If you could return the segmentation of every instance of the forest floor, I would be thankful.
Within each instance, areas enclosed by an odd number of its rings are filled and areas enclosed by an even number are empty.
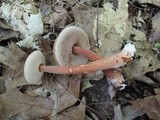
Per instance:
[[[159,0],[39,0],[2,0],[0,8],[0,120],[84,120],[160,120],[160,43],[160,4]],[[109,77],[106,75],[104,71],[97,71],[86,74],[68,75],[45,73],[43,75],[37,83],[31,84],[28,83],[24,75],[24,67],[26,59],[32,52],[37,50],[42,52],[45,57],[47,66],[55,65],[60,66],[56,60],[54,50],[57,38],[61,32],[68,26],[76,26],[85,31],[89,39],[90,46],[90,50],[102,56],[113,57],[111,56],[117,54],[123,49],[126,44],[130,43],[135,46],[136,52],[132,60],[123,67],[110,69]],[[61,52],[66,52],[69,47],[67,44],[61,48]],[[126,85],[124,89],[121,89],[124,84]],[[116,71],[119,75],[115,74]],[[69,62],[67,65],[71,65]],[[113,80],[116,84],[113,84]]]

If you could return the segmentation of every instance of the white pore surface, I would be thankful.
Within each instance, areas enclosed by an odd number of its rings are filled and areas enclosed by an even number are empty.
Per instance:
[[[134,45],[130,43],[126,44],[122,50],[122,52],[124,52],[129,53],[131,56],[135,56],[133,55],[137,52],[136,51],[135,45]]]
[[[27,82],[31,84],[35,84],[39,82],[39,81],[43,75],[44,72],[40,72],[39,70],[39,66],[42,64],[45,65],[46,63],[45,58],[41,51],[35,51],[31,53],[26,60],[24,67],[24,75]]]

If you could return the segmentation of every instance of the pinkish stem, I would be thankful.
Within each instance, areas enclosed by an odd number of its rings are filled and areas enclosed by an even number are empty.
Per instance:
[[[40,71],[51,73],[62,74],[86,74],[90,72],[94,72],[95,71],[108,69],[120,67],[126,65],[124,64],[128,64],[126,63],[131,60],[131,56],[126,53],[121,52],[117,54],[109,57],[105,57],[101,59],[100,60],[100,56],[95,57],[93,58],[98,58],[98,60],[94,61],[84,65],[67,66],[47,66],[41,65],[39,68]],[[86,56],[90,54],[87,54],[87,51],[85,54]],[[73,52],[76,53],[76,51]],[[92,58],[91,55],[90,58]]]
[[[98,60],[104,58],[102,56],[94,52],[84,49],[81,48],[77,46],[74,46],[73,49],[73,53],[76,54],[80,54],[86,57],[91,60]],[[108,78],[112,77],[113,79],[114,73],[117,73],[118,71],[115,72],[115,69],[105,69],[107,70],[103,70],[103,73],[107,76],[105,77],[110,77]]]

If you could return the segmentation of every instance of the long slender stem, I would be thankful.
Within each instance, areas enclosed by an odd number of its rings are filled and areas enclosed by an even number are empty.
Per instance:
[[[121,53],[121,52],[117,54],[109,57],[106,57],[84,65],[67,66],[47,66],[41,65],[39,68],[40,71],[52,73],[59,74],[86,74],[90,72],[93,72],[98,70],[102,70],[114,68],[120,67],[125,65],[125,63],[126,65],[129,59],[130,61],[131,57],[126,53]]]
[[[73,49],[73,53],[76,54],[80,54],[86,57],[91,60],[98,60],[104,58],[102,56],[94,52],[87,50],[81,48],[77,46],[74,46]],[[112,77],[113,79],[114,74],[120,73],[118,72],[120,71],[116,71],[116,70],[112,68],[113,69],[109,69],[103,70],[103,72],[106,76],[107,77],[111,78]]]

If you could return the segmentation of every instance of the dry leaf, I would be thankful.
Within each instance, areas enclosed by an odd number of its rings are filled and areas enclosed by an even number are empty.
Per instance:
[[[57,120],[65,120],[63,119],[68,120],[84,120],[85,116],[85,112],[86,104],[84,103],[86,103],[84,99],[84,97],[81,102],[78,106],[75,106],[75,105],[68,108],[59,113],[56,119]]]
[[[134,108],[135,107],[139,109],[148,115],[150,119],[157,120],[159,120],[160,116],[159,112],[160,110],[160,106],[159,108],[160,104],[160,95],[155,95],[157,96],[153,96],[147,97],[143,99],[138,99],[134,101],[131,102]]]
[[[6,90],[5,83],[4,79],[0,78],[0,95],[4,93]]]
[[[71,76],[71,77],[67,75],[55,75],[54,74],[53,81],[50,80],[46,82],[46,86],[50,92],[51,94],[51,98],[57,103],[55,103],[56,105],[54,106],[54,110],[52,114],[53,116],[56,115],[56,114],[70,106],[71,106],[76,103],[76,102],[79,98],[81,76]]]
[[[40,97],[33,97],[26,94],[22,94],[18,89],[12,89],[12,90],[7,92],[4,94],[0,95],[0,116],[4,119],[5,119],[14,115],[16,115],[22,113],[23,113],[28,116],[32,119],[42,117],[46,117],[51,115],[52,113],[53,108],[54,104],[54,101],[48,98]]]
[[[87,34],[90,39],[90,42],[91,46],[94,46],[95,42],[92,32],[93,28],[95,27],[93,23],[94,19],[95,18],[97,9],[93,7],[88,7],[87,10],[84,10],[78,7],[72,7],[73,15],[74,13],[75,22],[76,26],[77,26],[83,29]],[[98,9],[98,10],[100,14],[101,9]]]
[[[1,30],[0,35],[0,41],[1,41],[7,40],[13,38],[18,38],[19,34],[19,33],[14,31],[10,29],[4,29],[0,27],[0,32]]]
[[[159,35],[160,31],[160,12],[156,14],[152,19],[152,32],[151,30],[152,33],[149,37],[149,41],[152,42],[154,42],[160,39],[160,33]],[[159,1],[159,3],[160,3],[160,2]]]
[[[23,71],[24,62],[27,55],[27,54],[20,49],[16,44],[12,43],[7,47],[9,48],[1,47],[0,48],[0,59],[1,57],[0,62],[2,63],[6,66],[8,66],[7,71],[5,68],[5,71],[3,75],[1,76],[5,78],[5,85],[7,90],[9,90],[18,86],[21,86],[27,84],[24,78]]]
[[[148,3],[153,4],[159,6],[160,6],[160,1],[158,0],[138,0],[138,2],[143,3]]]
[[[125,120],[131,120],[139,116],[142,116],[144,113],[140,110],[137,108],[133,108],[135,107],[129,105],[125,107],[122,109],[122,111],[124,119]]]

